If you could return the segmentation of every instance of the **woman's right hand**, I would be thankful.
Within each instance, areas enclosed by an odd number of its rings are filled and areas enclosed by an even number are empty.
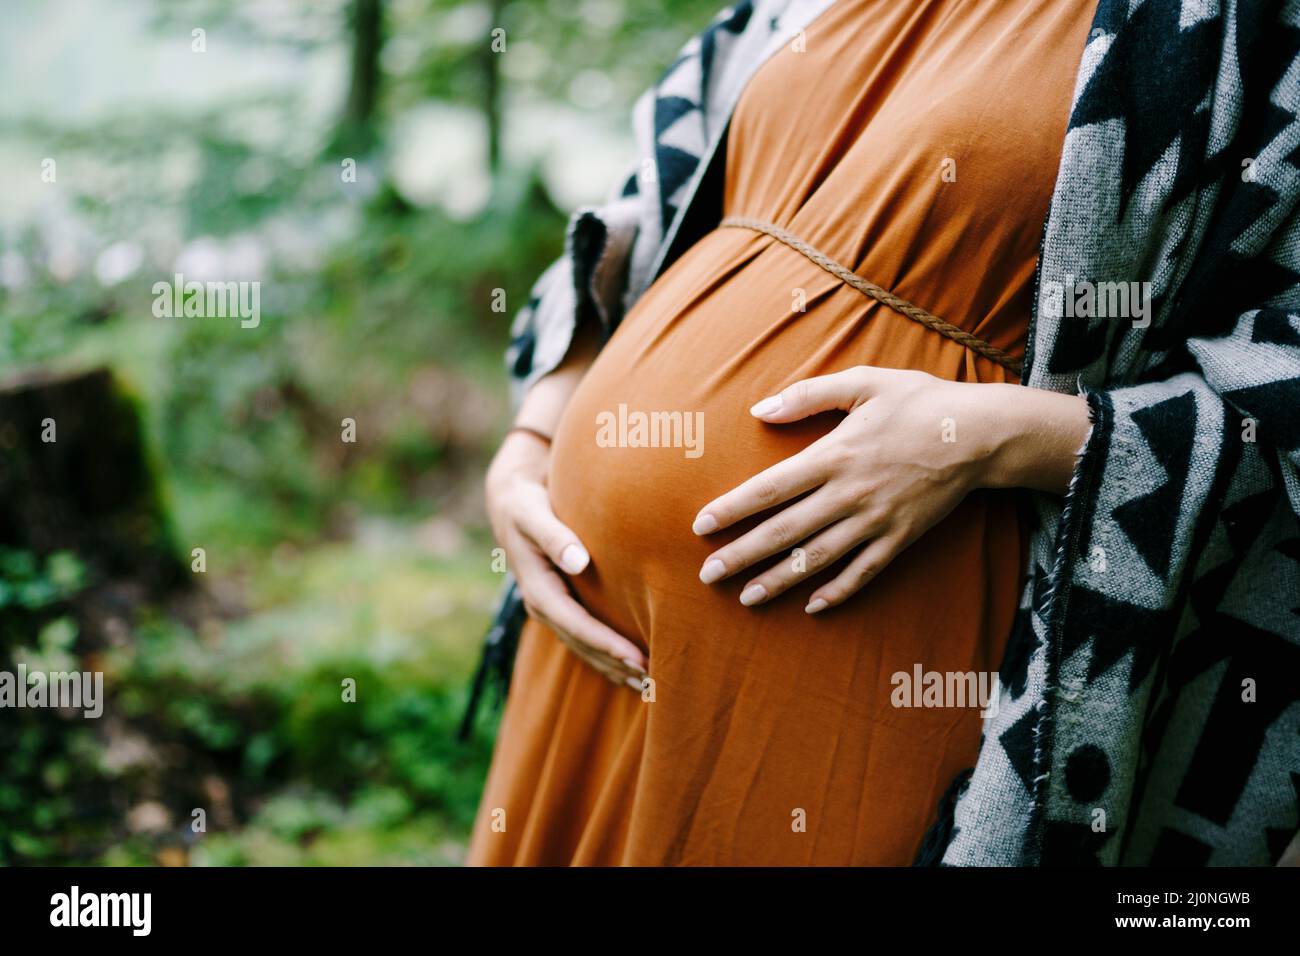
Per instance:
[[[504,549],[529,615],[550,629],[562,642],[608,679],[642,690],[646,664],[645,656],[634,644],[592,616],[574,597],[560,571],[574,575],[584,572],[591,559],[576,535],[554,515],[546,483],[550,447],[539,437],[523,432],[508,433],[489,467],[485,483],[487,511],[497,543]]]

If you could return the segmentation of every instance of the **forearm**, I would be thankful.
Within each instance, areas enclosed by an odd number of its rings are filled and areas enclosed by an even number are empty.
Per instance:
[[[1025,488],[1063,495],[1067,492],[1079,452],[1091,429],[1087,402],[1084,397],[1010,384],[975,385],[984,392],[984,413],[993,436],[983,470],[982,486],[993,488]]]
[[[575,331],[573,342],[565,359],[555,370],[537,380],[525,395],[515,417],[514,424],[541,432],[547,435],[553,435],[568,402],[599,350],[598,332],[592,324],[585,324]]]

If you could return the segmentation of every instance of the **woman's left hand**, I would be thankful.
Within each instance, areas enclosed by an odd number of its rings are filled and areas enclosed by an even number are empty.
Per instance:
[[[848,414],[833,430],[796,455],[768,468],[702,508],[692,526],[696,534],[707,535],[745,518],[799,498],[706,559],[699,575],[706,585],[728,578],[775,554],[799,547],[799,552],[748,581],[740,599],[747,607],[768,601],[862,546],[840,573],[813,592],[806,609],[811,614],[842,603],[880,572],[905,548],[946,516],[974,488],[1022,485],[1063,491],[1088,427],[1086,403],[1081,398],[1013,385],[948,382],[922,372],[861,366],[796,383],[755,405],[750,413],[774,426],[838,408]],[[1016,439],[1025,439],[1031,448],[1018,447]]]

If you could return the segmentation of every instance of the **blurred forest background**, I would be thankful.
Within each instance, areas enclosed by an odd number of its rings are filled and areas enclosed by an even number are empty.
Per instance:
[[[501,357],[510,319],[540,269],[560,250],[567,210],[603,198],[631,154],[627,107],[721,4],[707,0],[7,0],[0,22],[0,474],[0,670],[102,670],[108,698],[100,720],[55,710],[0,710],[0,862],[195,865],[459,863],[490,753],[495,717],[484,712],[469,743],[454,738],[498,584],[481,503],[481,475],[508,413]],[[261,282],[261,323],[253,329],[227,318],[155,318],[152,287],[179,272],[188,280]],[[57,442],[39,442],[44,418],[57,421]],[[343,418],[356,420],[356,443],[341,440]],[[343,679],[356,680],[356,703],[342,702]],[[505,289],[507,313],[492,311],[493,289]],[[193,810],[204,809],[206,832],[195,832]]]

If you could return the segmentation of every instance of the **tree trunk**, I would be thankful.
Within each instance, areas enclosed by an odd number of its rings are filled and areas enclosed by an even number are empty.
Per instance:
[[[484,113],[487,130],[487,141],[489,170],[494,179],[500,170],[501,158],[501,75],[500,64],[503,53],[494,50],[492,31],[502,26],[501,22],[504,0],[491,0],[491,14],[489,20],[489,34],[483,45],[482,58],[484,81]]]
[[[369,151],[376,141],[374,121],[380,86],[379,56],[383,41],[383,0],[354,0],[351,17],[352,47],[349,90],[339,130],[335,137],[334,150],[341,154],[353,153],[363,154]]]

